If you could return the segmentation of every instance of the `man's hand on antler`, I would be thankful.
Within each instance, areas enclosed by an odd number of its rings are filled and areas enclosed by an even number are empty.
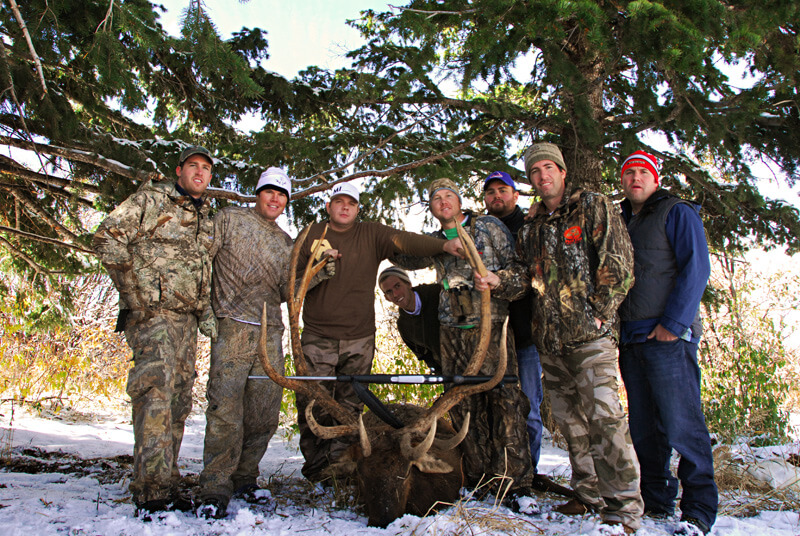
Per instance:
[[[482,277],[477,271],[473,271],[474,282],[474,286],[475,290],[482,291],[488,289],[492,290],[497,288],[500,284],[500,278],[496,274],[492,272],[488,272],[487,275]]]
[[[443,251],[449,254],[457,257],[462,259],[466,258],[461,240],[459,238],[455,238],[445,242],[443,246]]]
[[[335,276],[335,260],[341,258],[341,254],[335,249],[328,249],[323,254],[323,258],[327,257],[328,261],[325,265],[325,273],[329,278]]]

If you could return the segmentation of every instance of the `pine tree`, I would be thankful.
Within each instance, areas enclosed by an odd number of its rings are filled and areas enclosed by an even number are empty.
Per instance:
[[[418,0],[385,13],[365,12],[355,25],[367,43],[349,54],[353,66],[333,72],[311,67],[290,81],[266,69],[268,43],[263,30],[245,28],[223,40],[199,0],[186,0],[181,36],[169,36],[159,24],[160,8],[145,0],[2,0],[0,18],[3,45],[0,49],[0,173],[0,263],[8,277],[0,278],[0,286],[26,283],[41,307],[66,277],[99,269],[89,249],[91,230],[98,220],[147,179],[173,178],[178,154],[188,144],[205,144],[218,158],[211,194],[219,204],[248,198],[264,166],[283,166],[296,180],[290,213],[298,225],[317,219],[323,203],[317,194],[344,180],[362,179],[369,201],[362,206],[362,218],[396,222],[404,205],[420,202],[431,179],[450,177],[462,183],[466,196],[479,197],[481,179],[498,168],[520,176],[514,165],[529,142],[542,139],[558,143],[564,150],[572,183],[617,195],[619,158],[638,148],[648,148],[664,159],[664,183],[676,192],[703,204],[710,240],[715,247],[740,249],[750,240],[799,249],[800,219],[795,207],[761,196],[752,167],[761,159],[771,161],[792,183],[798,162],[799,5],[788,0],[766,2],[553,0]],[[249,134],[234,126],[247,115],[263,119],[264,129]],[[738,70],[746,78],[744,84],[730,73]]]
[[[798,100],[800,77],[800,5],[790,0],[763,2],[684,1],[530,0],[417,0],[387,13],[368,12],[357,25],[370,42],[351,54],[357,64],[356,79],[370,86],[372,94],[357,101],[364,108],[381,101],[389,111],[408,107],[440,110],[432,122],[446,126],[441,134],[452,145],[459,134],[480,124],[500,123],[485,152],[458,169],[460,179],[476,178],[517,159],[531,141],[553,141],[562,147],[572,184],[613,194],[618,191],[619,161],[635,149],[645,148],[662,158],[666,185],[684,197],[695,199],[704,206],[711,243],[720,248],[742,248],[750,237],[767,247],[780,244],[798,250],[798,210],[784,202],[763,199],[752,167],[763,160],[772,163],[792,185],[800,155]]]

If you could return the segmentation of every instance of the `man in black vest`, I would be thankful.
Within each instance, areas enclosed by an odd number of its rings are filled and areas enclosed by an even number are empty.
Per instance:
[[[509,320],[514,336],[521,387],[530,402],[530,410],[527,415],[526,421],[530,444],[532,467],[536,474],[541,449],[543,425],[539,409],[543,399],[542,372],[538,351],[533,341],[531,322],[531,303],[532,296],[530,292],[521,298],[509,303]],[[519,196],[515,183],[509,174],[501,171],[496,171],[489,174],[484,183],[484,200],[487,212],[496,217],[507,227],[516,241],[519,229],[525,224],[525,214],[517,204]],[[547,479],[541,474],[534,478],[534,487],[545,489]]]
[[[681,521],[674,534],[693,536],[707,533],[715,522],[718,502],[709,434],[703,416],[700,395],[700,371],[697,361],[697,350],[702,328],[699,316],[699,305],[710,274],[710,261],[703,225],[696,206],[678,198],[659,188],[658,163],[654,155],[637,150],[622,163],[622,188],[626,198],[622,205],[622,212],[634,248],[635,284],[620,307],[621,328],[620,367],[628,398],[630,431],[641,469],[641,489],[646,514],[657,516],[673,516],[679,478],[683,491],[680,503]],[[678,478],[670,473],[670,459],[673,448],[679,453]]]
[[[379,287],[388,301],[398,306],[399,312],[397,327],[403,341],[416,356],[427,364],[433,374],[441,374],[440,339],[440,325],[438,315],[438,305],[441,288],[439,284],[422,284],[413,288],[406,270],[393,266],[382,271],[378,279]]]

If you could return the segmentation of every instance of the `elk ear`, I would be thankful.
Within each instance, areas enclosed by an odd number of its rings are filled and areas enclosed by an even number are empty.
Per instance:
[[[411,465],[415,467],[423,473],[434,474],[444,474],[452,472],[454,469],[451,465],[426,453],[426,454],[411,463]]]

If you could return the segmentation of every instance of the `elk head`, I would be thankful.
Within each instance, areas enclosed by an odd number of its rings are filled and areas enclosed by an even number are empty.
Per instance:
[[[329,467],[329,473],[355,475],[368,512],[370,525],[385,526],[405,513],[423,516],[438,502],[455,502],[463,482],[459,444],[468,432],[469,414],[457,433],[443,415],[467,396],[491,389],[499,383],[505,373],[507,357],[505,345],[501,344],[501,349],[495,373],[489,381],[481,384],[454,386],[444,392],[427,408],[410,405],[393,405],[389,408],[405,426],[396,430],[369,413],[356,417],[337,402],[316,382],[291,380],[274,370],[267,355],[266,307],[262,316],[262,341],[259,354],[267,375],[283,387],[303,394],[311,400],[305,413],[310,429],[320,438],[329,439],[351,435],[359,437],[339,462]],[[313,264],[317,251],[312,252],[299,286],[295,279],[300,249],[308,234],[307,228],[297,239],[291,258],[289,284],[290,297],[288,302],[292,348],[295,367],[300,375],[307,375],[299,333],[300,310],[311,278],[324,266],[325,260]],[[490,290],[481,291],[480,341],[462,375],[476,375],[481,368],[488,350],[491,331]],[[457,227],[468,261],[475,271],[485,275],[486,270],[469,235],[458,224]],[[341,424],[334,426],[321,426],[312,414],[314,404],[319,404]]]

